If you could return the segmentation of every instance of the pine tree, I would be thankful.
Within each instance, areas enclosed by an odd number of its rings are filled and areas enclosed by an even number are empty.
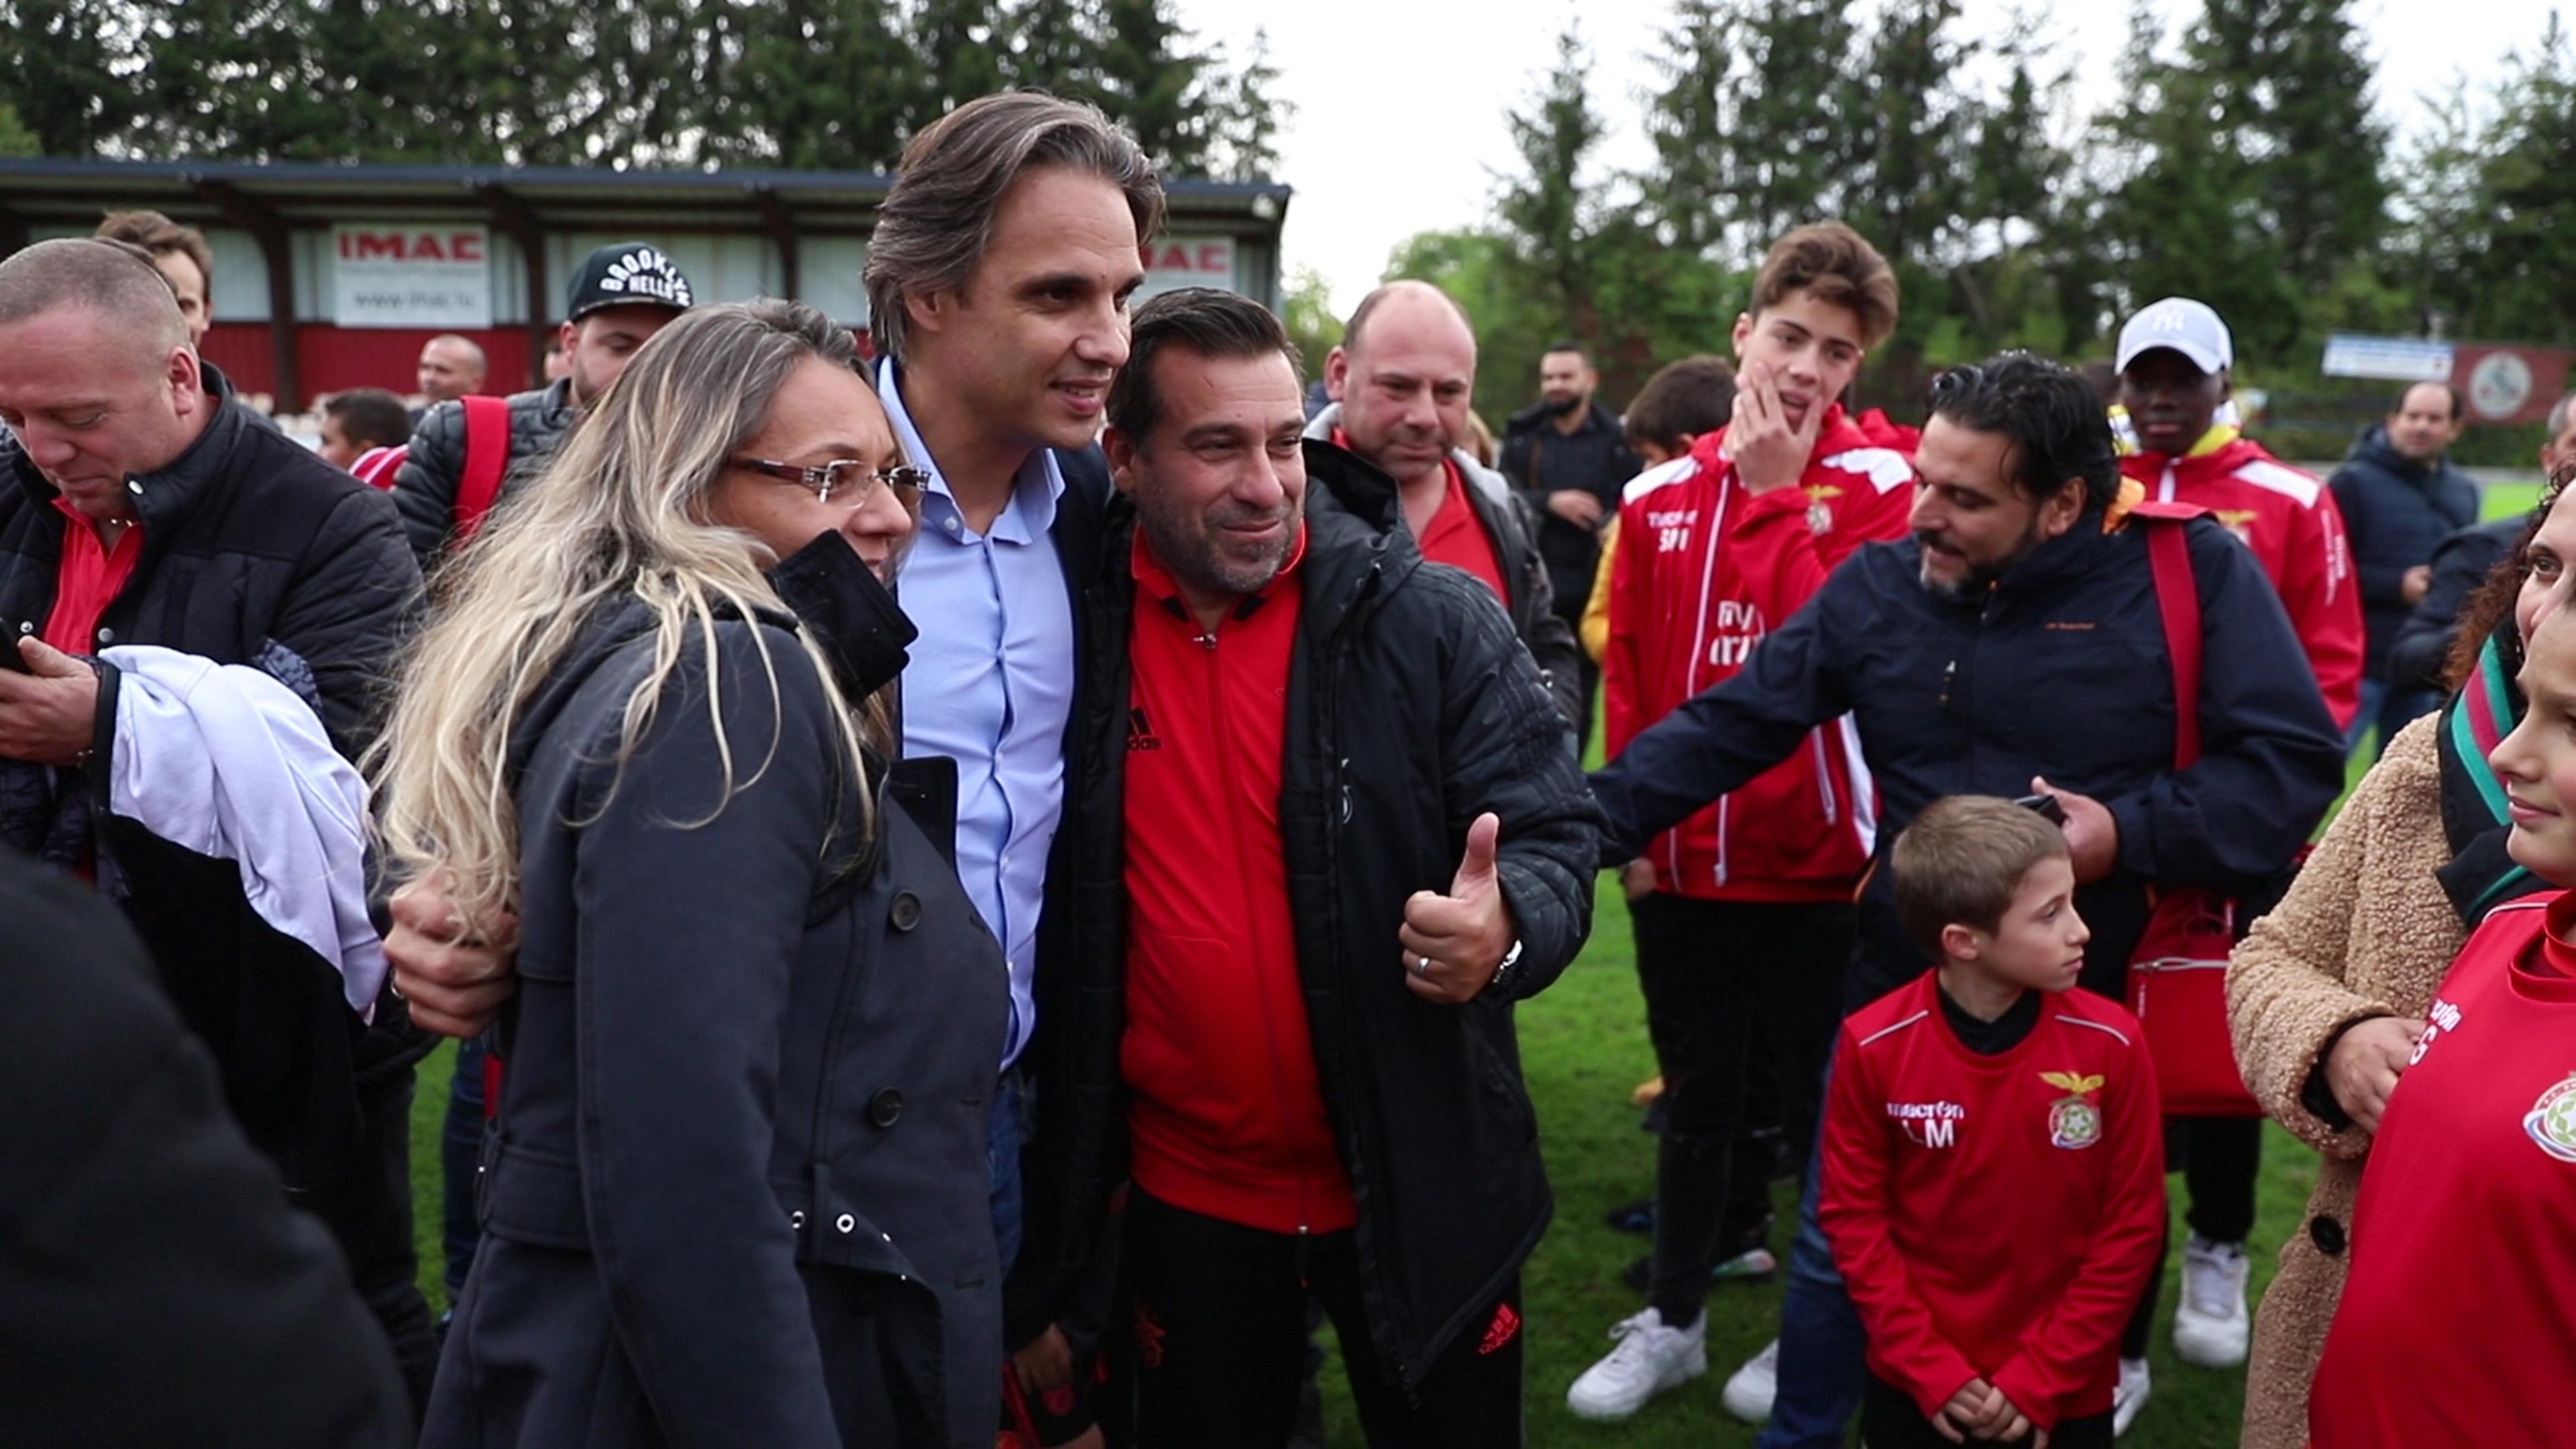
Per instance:
[[[0,91],[43,156],[86,157],[111,151],[144,110],[136,81],[143,65],[140,17],[134,6],[121,0],[0,0]]]
[[[1709,252],[1722,238],[1733,208],[1723,156],[1729,144],[1725,93],[1732,83],[1741,13],[1737,0],[1677,0],[1670,22],[1662,29],[1652,63],[1664,79],[1648,100],[1643,124],[1656,156],[1655,168],[1640,180],[1647,213],[1670,244],[1695,254]]]
[[[1141,145],[1168,173],[1197,174],[1205,170],[1211,145],[1209,97],[1201,80],[1212,64],[1208,53],[1190,48],[1194,38],[1180,23],[1170,0],[1103,0],[1098,67],[1101,78],[1100,103],[1111,116],[1125,124]]]

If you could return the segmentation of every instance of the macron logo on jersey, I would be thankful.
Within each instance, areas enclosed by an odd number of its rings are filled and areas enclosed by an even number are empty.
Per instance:
[[[1886,1102],[1886,1115],[1897,1122],[1910,1141],[1925,1148],[1950,1148],[1956,1145],[1957,1126],[1967,1115],[1965,1107],[1954,1101],[1919,1102]]]
[[[2442,1035],[2458,1031],[2464,1016],[2458,1005],[2437,997],[2428,1009],[2426,1028],[2418,1040],[2410,1056],[2410,1066],[2421,1062],[2434,1044]]]

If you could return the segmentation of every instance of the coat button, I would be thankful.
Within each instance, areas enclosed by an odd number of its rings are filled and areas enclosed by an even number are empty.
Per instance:
[[[904,1103],[902,1092],[892,1088],[886,1088],[874,1093],[869,1102],[868,1112],[869,1120],[878,1128],[888,1128],[895,1124],[901,1113]]]
[[[2332,1216],[2321,1214],[2312,1219],[2310,1226],[2310,1236],[2317,1249],[2328,1256],[2341,1256],[2347,1245],[2347,1234],[2342,1224]]]
[[[851,1233],[854,1229],[856,1220],[853,1215],[845,1213],[837,1217],[835,1225],[838,1231],[844,1234]]]
[[[108,645],[113,644],[115,637],[114,630],[107,628],[102,628],[97,631],[97,642],[102,645]]]
[[[918,896],[908,890],[897,894],[893,900],[890,911],[890,922],[897,931],[908,932],[916,928],[921,916],[921,905]]]
[[[790,1219],[791,1229],[801,1231],[806,1221],[806,1213],[801,1209],[791,1210]]]

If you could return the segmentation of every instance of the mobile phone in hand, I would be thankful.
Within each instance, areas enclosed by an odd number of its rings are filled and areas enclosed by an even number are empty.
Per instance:
[[[2057,796],[2048,792],[2018,797],[2014,802],[2018,806],[2033,811],[2054,825],[2064,826],[2066,818],[2062,805]]]

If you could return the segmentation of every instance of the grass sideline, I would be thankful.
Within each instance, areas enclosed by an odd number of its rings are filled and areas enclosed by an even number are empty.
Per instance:
[[[1660,1399],[1630,1422],[1606,1426],[1575,1420],[1564,1407],[1565,1390],[1607,1348],[1606,1327],[1643,1305],[1619,1275],[1647,1247],[1644,1237],[1612,1231],[1601,1219],[1606,1210],[1651,1191],[1653,1147],[1627,1097],[1634,1084],[1653,1074],[1625,907],[1611,878],[1602,878],[1592,941],[1556,985],[1518,1012],[1524,1067],[1557,1200],[1557,1219],[1525,1272],[1528,1442],[1537,1449],[1739,1449],[1752,1444],[1756,1430],[1727,1416],[1719,1400],[1725,1378],[1773,1334],[1780,1293],[1778,1284],[1721,1287],[1709,1301],[1709,1375]],[[2169,1263],[2153,1355],[2154,1391],[2145,1414],[2124,1442],[2154,1449],[2221,1449],[2239,1441],[2243,1373],[2186,1367],[2172,1355],[2169,1327],[2179,1268]],[[413,1113],[412,1170],[422,1285],[435,1308],[443,1306],[438,1141],[455,1048],[444,1045],[421,1066]],[[2315,1155],[2275,1126],[2267,1126],[2252,1252],[2254,1294],[2270,1280],[2282,1236],[2297,1227],[2315,1176]],[[1329,1445],[1357,1449],[1363,1443],[1337,1363],[1324,1376]],[[2485,490],[2484,516],[2497,519],[2529,510],[2538,494],[2538,483],[2492,485]],[[1796,1208],[1787,1183],[1776,1186],[1775,1249],[1784,1253]],[[2183,1190],[2178,1176],[2171,1183],[2179,1244]]]

